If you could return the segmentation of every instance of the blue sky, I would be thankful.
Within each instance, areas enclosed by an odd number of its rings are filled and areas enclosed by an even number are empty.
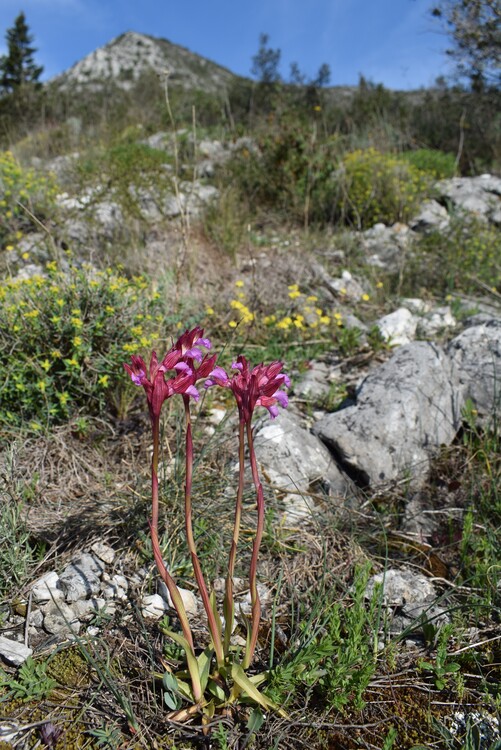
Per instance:
[[[394,89],[408,89],[431,86],[438,75],[449,72],[444,52],[448,39],[440,33],[429,12],[433,0],[250,0],[99,0],[20,0],[0,0],[0,53],[5,52],[5,33],[20,11],[24,11],[38,51],[36,61],[45,67],[44,80],[65,70],[89,53],[125,31],[135,31],[166,38],[214,61],[241,75],[250,76],[251,58],[257,52],[259,33],[269,33],[271,47],[282,49],[282,74],[288,78],[290,62],[296,62],[306,75],[313,77],[322,63],[330,64],[332,85],[356,85],[360,73],[370,80]]]

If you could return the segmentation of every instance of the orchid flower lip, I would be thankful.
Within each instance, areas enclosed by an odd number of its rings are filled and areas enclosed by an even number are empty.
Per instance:
[[[184,392],[186,394],[192,397],[196,401],[200,400],[200,395],[198,390],[197,389],[194,385],[190,385]]]
[[[242,363],[238,362],[233,362],[231,366],[232,369],[236,369],[240,371],[244,370],[243,369],[243,367]]]
[[[285,408],[288,406],[289,399],[286,393],[282,391],[278,391],[275,393],[275,397],[282,407]]]
[[[178,362],[174,367],[175,371],[180,371],[188,375],[191,375],[193,371],[192,370],[187,363],[183,362]]]
[[[189,357],[198,361],[199,362],[201,361],[203,357],[202,353],[198,348],[194,347],[191,347],[193,348],[187,350],[184,354],[183,356],[188,357]]]
[[[210,339],[206,338],[200,338],[195,342],[195,346],[202,346],[206,348],[207,349],[211,349],[212,345]]]

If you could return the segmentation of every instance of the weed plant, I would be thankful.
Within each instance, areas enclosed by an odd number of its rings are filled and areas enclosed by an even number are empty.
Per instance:
[[[21,483],[16,479],[11,481],[7,477],[3,477],[0,486],[0,527],[1,531],[0,544],[0,596],[3,596],[15,588],[21,587],[29,576],[39,558],[40,552],[32,542],[30,533],[26,525],[24,516],[25,504],[28,494],[27,489],[23,491]]]
[[[428,174],[437,180],[451,178],[457,175],[457,168],[456,159],[452,153],[446,153],[440,150],[428,149],[422,148],[412,151],[406,151],[401,154],[401,158],[419,170]]]
[[[376,669],[376,634],[378,630],[379,608],[379,595],[377,591],[368,607],[365,598],[365,594],[369,571],[366,567],[355,571],[354,580],[350,593],[340,601],[333,602],[333,590],[323,591],[320,584],[310,613],[300,612],[296,631],[291,639],[295,646],[278,661],[271,671],[268,693],[278,705],[287,705],[298,700],[298,695],[305,697],[314,695],[315,699],[338,710],[350,703],[358,710],[363,707],[363,695]]]
[[[116,359],[140,346],[147,346],[157,337],[163,317],[160,292],[148,292],[148,282],[142,276],[131,279],[110,269],[98,271],[89,266],[79,268],[74,265],[63,271],[54,261],[46,265],[46,273],[26,279],[8,280],[0,290],[0,366],[4,375],[0,393],[0,423],[6,428],[22,425],[37,430],[66,420],[84,409],[87,415],[102,414],[111,408],[120,413],[126,403],[125,378],[116,368]]]
[[[458,215],[452,218],[449,228],[423,235],[414,247],[404,270],[402,293],[412,295],[421,295],[426,290],[442,297],[455,291],[479,293],[482,289],[482,285],[499,292],[501,288],[501,236],[498,228],[481,220]]]
[[[498,451],[499,443],[499,428],[498,417],[495,413],[491,424],[486,428],[481,428],[477,425],[475,411],[470,402],[465,409],[466,430],[463,437],[464,445],[470,458],[465,479],[467,483],[467,505],[465,509],[460,547],[461,563],[461,575],[464,582],[476,592],[475,597],[482,607],[493,608],[501,615],[501,598],[500,594],[501,572],[499,553],[501,542],[501,468]]]
[[[29,213],[36,216],[39,221],[57,215],[55,200],[58,190],[54,178],[32,169],[26,169],[18,162],[10,151],[0,153],[0,250],[11,251],[27,231],[33,229],[33,223]]]

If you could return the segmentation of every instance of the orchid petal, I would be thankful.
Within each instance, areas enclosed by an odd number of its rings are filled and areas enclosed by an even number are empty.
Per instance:
[[[199,362],[202,360],[203,356],[202,352],[197,348],[196,347],[192,347],[184,352],[184,357],[188,357],[196,360]]]
[[[207,349],[211,349],[212,345],[210,339],[206,338],[200,338],[195,342],[195,346],[202,346],[206,348]]]
[[[190,375],[194,372],[192,370],[187,363],[183,362],[179,362],[174,366],[174,370],[182,372],[186,374]]]
[[[276,399],[283,408],[287,408],[289,400],[287,395],[284,391],[278,391],[274,394]]]

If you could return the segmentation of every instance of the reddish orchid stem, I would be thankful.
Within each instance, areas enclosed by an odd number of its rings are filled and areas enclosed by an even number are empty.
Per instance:
[[[158,470],[159,454],[160,432],[160,418],[152,419],[153,444],[152,465],[151,469],[152,487],[151,491],[152,497],[152,516],[150,526],[158,532],[159,495],[158,486]]]
[[[251,420],[246,422],[247,438],[253,482],[256,490],[257,520],[256,532],[253,544],[249,575],[249,583],[251,599],[251,609],[252,619],[250,641],[242,665],[245,670],[249,667],[253,659],[257,642],[261,613],[261,604],[257,588],[257,568],[258,556],[263,534],[264,526],[264,497],[262,485],[259,476],[254,447]]]
[[[237,548],[240,530],[242,511],[242,504],[244,484],[244,475],[245,427],[245,421],[241,418],[239,422],[239,476],[234,519],[233,536],[229,555],[228,570],[226,579],[224,609],[225,620],[224,649],[226,655],[229,650],[231,634],[233,630],[234,614],[234,595],[233,580]]]
[[[151,471],[152,477],[152,517],[149,523],[154,557],[157,568],[168,589],[174,607],[178,615],[185,640],[194,655],[194,646],[192,634],[184,604],[177,585],[167,569],[162,557],[158,536],[158,516],[159,510],[158,473],[159,445],[159,419],[154,419],[152,423],[153,437],[153,450]],[[202,700],[202,695],[199,675],[191,674],[194,699],[197,703]]]
[[[195,577],[206,613],[207,617],[209,630],[213,641],[218,667],[224,666],[224,652],[220,634],[198,557],[193,533],[192,520],[192,504],[191,500],[193,467],[193,446],[189,400],[189,396],[182,394],[185,408],[186,428],[186,466],[185,489],[185,523],[187,542],[191,557]]]

